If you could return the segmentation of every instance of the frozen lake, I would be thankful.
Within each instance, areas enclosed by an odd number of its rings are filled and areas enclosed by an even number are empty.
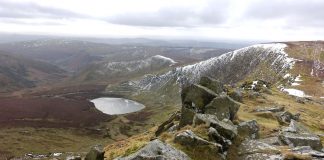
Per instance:
[[[111,115],[115,115],[122,114],[130,113],[138,111],[144,109],[145,107],[144,105],[134,101],[122,98],[112,98],[102,97],[104,98],[99,98],[91,100],[91,102],[93,102],[96,108],[104,113]]]

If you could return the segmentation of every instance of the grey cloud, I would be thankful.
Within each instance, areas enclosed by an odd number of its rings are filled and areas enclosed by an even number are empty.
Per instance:
[[[51,18],[55,19],[64,18],[70,18],[83,17],[83,15],[79,14],[66,10],[62,9],[43,6],[34,3],[28,2],[18,2],[0,1],[0,18]]]
[[[228,1],[216,1],[210,0],[208,4],[201,9],[180,7],[168,7],[162,8],[155,12],[146,12],[138,13],[140,12],[132,13],[126,13],[113,16],[105,19],[107,22],[117,24],[138,26],[161,27],[194,27],[203,24],[211,25],[215,25],[223,23],[226,19],[229,3]]]
[[[258,1],[255,3],[251,3],[246,9],[246,13],[242,16],[244,17],[262,20],[271,19],[284,19],[287,23],[287,27],[295,28],[296,27],[313,26],[317,26],[324,27],[324,21],[323,19],[324,15],[324,1],[320,0],[272,0],[270,1]]]

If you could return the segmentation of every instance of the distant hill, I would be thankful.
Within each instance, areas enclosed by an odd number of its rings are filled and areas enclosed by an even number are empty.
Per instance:
[[[194,62],[202,60],[222,54],[231,50],[232,49],[216,48],[180,47],[169,46],[171,47],[163,46],[149,46],[139,45],[135,43],[133,44],[106,44],[102,42],[101,43],[97,43],[86,41],[63,39],[44,39],[40,40],[26,41],[18,42],[4,43],[0,44],[0,50],[14,53],[18,55],[22,55],[26,57],[43,61],[50,63],[70,72],[78,72],[85,69],[94,63],[130,61],[145,59],[157,55],[161,55],[184,62]]]
[[[65,77],[66,76],[66,72],[53,65],[42,62],[37,61],[21,57],[22,56],[14,56],[11,54],[1,51],[0,52],[0,91],[3,92],[33,87],[39,84],[51,82],[56,81]]]

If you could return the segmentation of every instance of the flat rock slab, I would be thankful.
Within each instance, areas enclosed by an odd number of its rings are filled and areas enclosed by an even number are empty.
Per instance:
[[[281,145],[281,143],[278,137],[276,136],[274,137],[270,137],[262,139],[259,139],[259,141],[270,145]]]
[[[206,106],[204,110],[206,114],[212,114],[216,115],[219,120],[228,119],[233,120],[238,110],[239,110],[240,104],[233,100],[233,99],[226,95],[221,95],[215,98],[207,105]]]
[[[283,143],[288,145],[292,147],[301,146],[309,146],[315,150],[321,150],[322,148],[321,140],[320,139],[317,135],[305,133],[298,134],[300,133],[298,133],[284,132],[279,135],[279,138]]]
[[[228,139],[233,139],[237,134],[237,128],[231,121],[227,120],[219,121],[215,115],[205,114],[196,114],[194,118],[194,125],[205,124],[209,125],[211,127],[215,128],[220,135]]]
[[[302,147],[297,147],[290,149],[292,152],[304,155],[311,155],[313,157],[319,158],[323,158],[324,160],[324,152],[317,151],[312,149],[310,146],[300,146]]]
[[[259,153],[255,153],[253,154],[242,156],[242,158],[244,160],[284,160],[283,156],[279,154],[275,154]]]
[[[217,96],[217,94],[211,90],[205,87],[200,85],[193,84],[188,87],[184,88],[181,92],[181,96],[182,102],[184,106],[190,108],[190,107],[197,110],[201,110],[213,99]]]
[[[238,129],[238,133],[241,137],[255,139],[259,137],[259,126],[256,120],[249,120],[251,121],[246,121],[239,124],[237,128]]]
[[[239,155],[249,155],[257,153],[274,154],[280,154],[280,151],[275,147],[271,145],[264,143],[260,141],[254,140],[246,140],[241,143],[241,144],[238,151]]]

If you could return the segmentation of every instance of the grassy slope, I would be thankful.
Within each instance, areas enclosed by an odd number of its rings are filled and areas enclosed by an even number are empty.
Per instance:
[[[313,98],[317,98],[321,96],[324,96],[324,84],[323,86],[324,78],[324,71],[316,70],[315,70],[313,65],[315,61],[320,62],[322,69],[324,66],[324,42],[319,41],[321,42],[300,42],[288,43],[288,47],[289,46],[286,50],[290,57],[301,60],[303,61],[297,61],[293,68],[290,72],[293,76],[297,76],[300,74],[302,77],[303,82],[297,82],[301,84],[300,86],[294,86],[294,88],[299,89],[303,91],[308,95],[313,96]],[[314,70],[313,76],[311,73],[313,68],[313,72]]]

